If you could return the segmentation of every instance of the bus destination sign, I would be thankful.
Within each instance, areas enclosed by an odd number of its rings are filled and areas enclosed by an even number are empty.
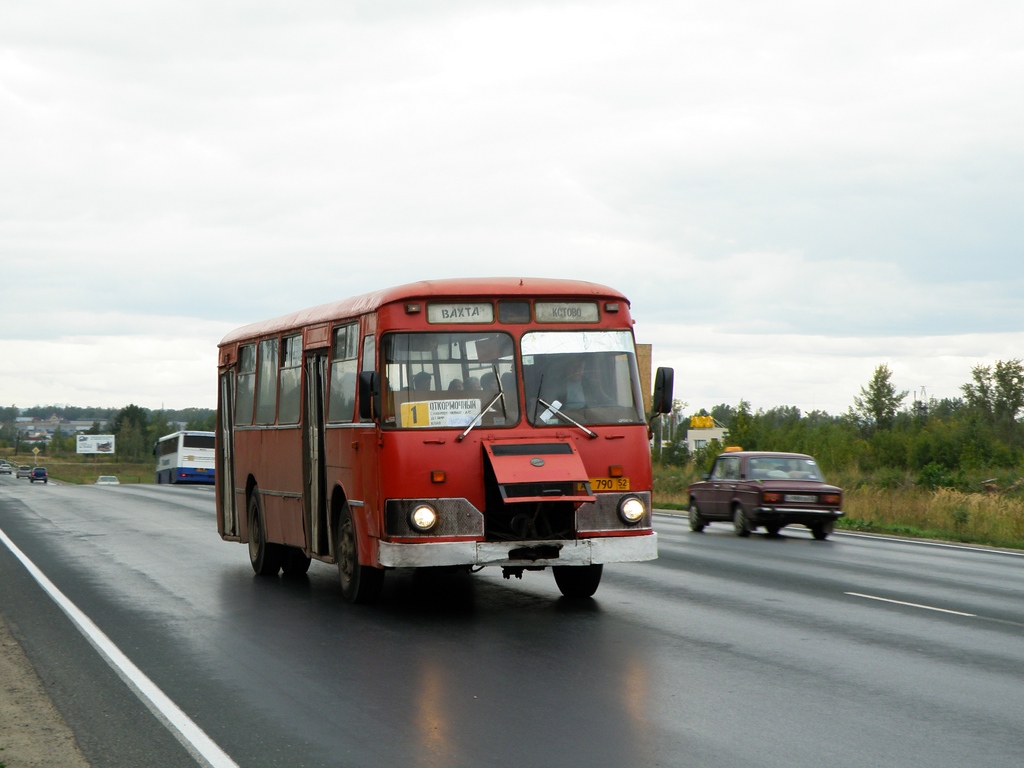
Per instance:
[[[494,319],[493,305],[488,302],[473,302],[469,303],[427,303],[427,322],[433,324],[454,323],[492,323]]]
[[[595,302],[573,302],[565,301],[555,302],[537,301],[535,305],[536,322],[541,323],[595,323],[600,321],[598,306]]]

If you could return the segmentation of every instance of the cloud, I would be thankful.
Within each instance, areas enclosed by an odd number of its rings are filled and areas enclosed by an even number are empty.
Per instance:
[[[29,406],[38,404],[69,403],[83,406],[120,407],[132,403],[150,408],[214,407],[216,400],[216,344],[210,337],[158,336],[73,337],[40,342],[20,341],[0,341],[0,353],[7,362],[0,370],[0,390],[10,401],[7,405]]]
[[[516,274],[589,279],[623,289],[641,322],[675,327],[674,339],[690,338],[695,323],[727,339],[757,338],[756,348],[802,349],[792,370],[827,371],[818,351],[860,336],[885,358],[886,340],[917,337],[922,348],[949,338],[981,340],[1019,331],[1024,279],[1017,276],[1024,239],[1018,220],[1023,204],[1024,62],[1018,38],[1024,11],[1020,3],[827,2],[511,2],[337,3],[90,4],[42,1],[11,8],[0,31],[0,283],[0,341],[26,371],[40,371],[37,349],[61,356],[87,337],[108,358],[158,339],[177,350],[217,342],[201,326],[227,328],[397,283],[435,277]],[[760,377],[765,397],[787,395],[779,377]],[[28,393],[60,391],[55,379],[33,379]],[[206,393],[210,374],[182,365],[197,377],[191,391]]]
[[[976,365],[1019,358],[1024,339],[1024,332],[946,336],[833,337],[808,334],[749,334],[727,331],[699,323],[688,325],[637,323],[637,341],[653,344],[653,365],[674,367],[676,398],[686,401],[693,411],[723,403],[735,405],[745,398],[756,409],[790,404],[806,412],[821,410],[837,415],[848,410],[879,364],[888,364],[893,373],[892,381],[898,390],[908,392],[907,405],[915,398],[936,399],[961,397],[960,387],[971,380],[971,369]]]

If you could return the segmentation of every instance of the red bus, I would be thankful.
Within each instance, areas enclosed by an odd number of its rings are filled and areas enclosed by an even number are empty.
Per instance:
[[[387,289],[239,328],[220,342],[216,456],[217,524],[222,539],[248,544],[252,567],[260,575],[305,574],[312,558],[337,564],[342,593],[351,602],[369,602],[379,594],[387,568],[500,566],[506,578],[551,567],[559,590],[568,597],[587,597],[597,591],[604,563],[654,559],[658,542],[652,527],[649,439],[628,302],[624,295],[602,285],[570,280],[495,278],[427,281]],[[672,370],[658,369],[651,415],[671,411]]]

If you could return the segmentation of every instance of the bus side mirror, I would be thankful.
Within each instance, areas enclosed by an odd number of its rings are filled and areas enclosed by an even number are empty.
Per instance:
[[[359,416],[361,420],[373,420],[376,412],[379,411],[379,374],[375,371],[364,371],[359,373],[358,385],[359,407]]]
[[[659,367],[656,372],[654,391],[652,401],[652,415],[667,414],[672,412],[673,398],[674,370],[670,368]]]

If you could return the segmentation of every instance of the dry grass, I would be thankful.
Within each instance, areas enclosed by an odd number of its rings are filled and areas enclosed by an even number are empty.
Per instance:
[[[142,462],[118,462],[107,456],[51,456],[41,455],[36,457],[23,455],[18,456],[8,455],[4,457],[13,465],[46,466],[50,478],[59,482],[75,484],[91,484],[101,475],[113,475],[119,478],[120,483],[147,483],[151,484],[155,482],[155,460]]]
[[[889,484],[894,478],[868,478],[855,471],[831,478],[838,485],[845,486],[844,503],[845,518],[839,521],[839,528],[1014,548],[1024,549],[1024,498],[1016,485],[1006,477],[1002,492],[967,492],[944,488],[931,490],[914,485],[909,477],[896,478],[901,481],[884,488],[870,483],[883,481]],[[688,507],[687,484],[697,479],[693,468],[655,467],[653,498],[655,507],[682,510]],[[982,489],[981,482],[971,486]]]
[[[1024,499],[1014,495],[963,492],[951,489],[928,490],[919,488],[883,489],[864,487],[847,492],[843,500],[847,517],[842,526],[862,530],[874,530],[1007,547],[1024,548]]]

